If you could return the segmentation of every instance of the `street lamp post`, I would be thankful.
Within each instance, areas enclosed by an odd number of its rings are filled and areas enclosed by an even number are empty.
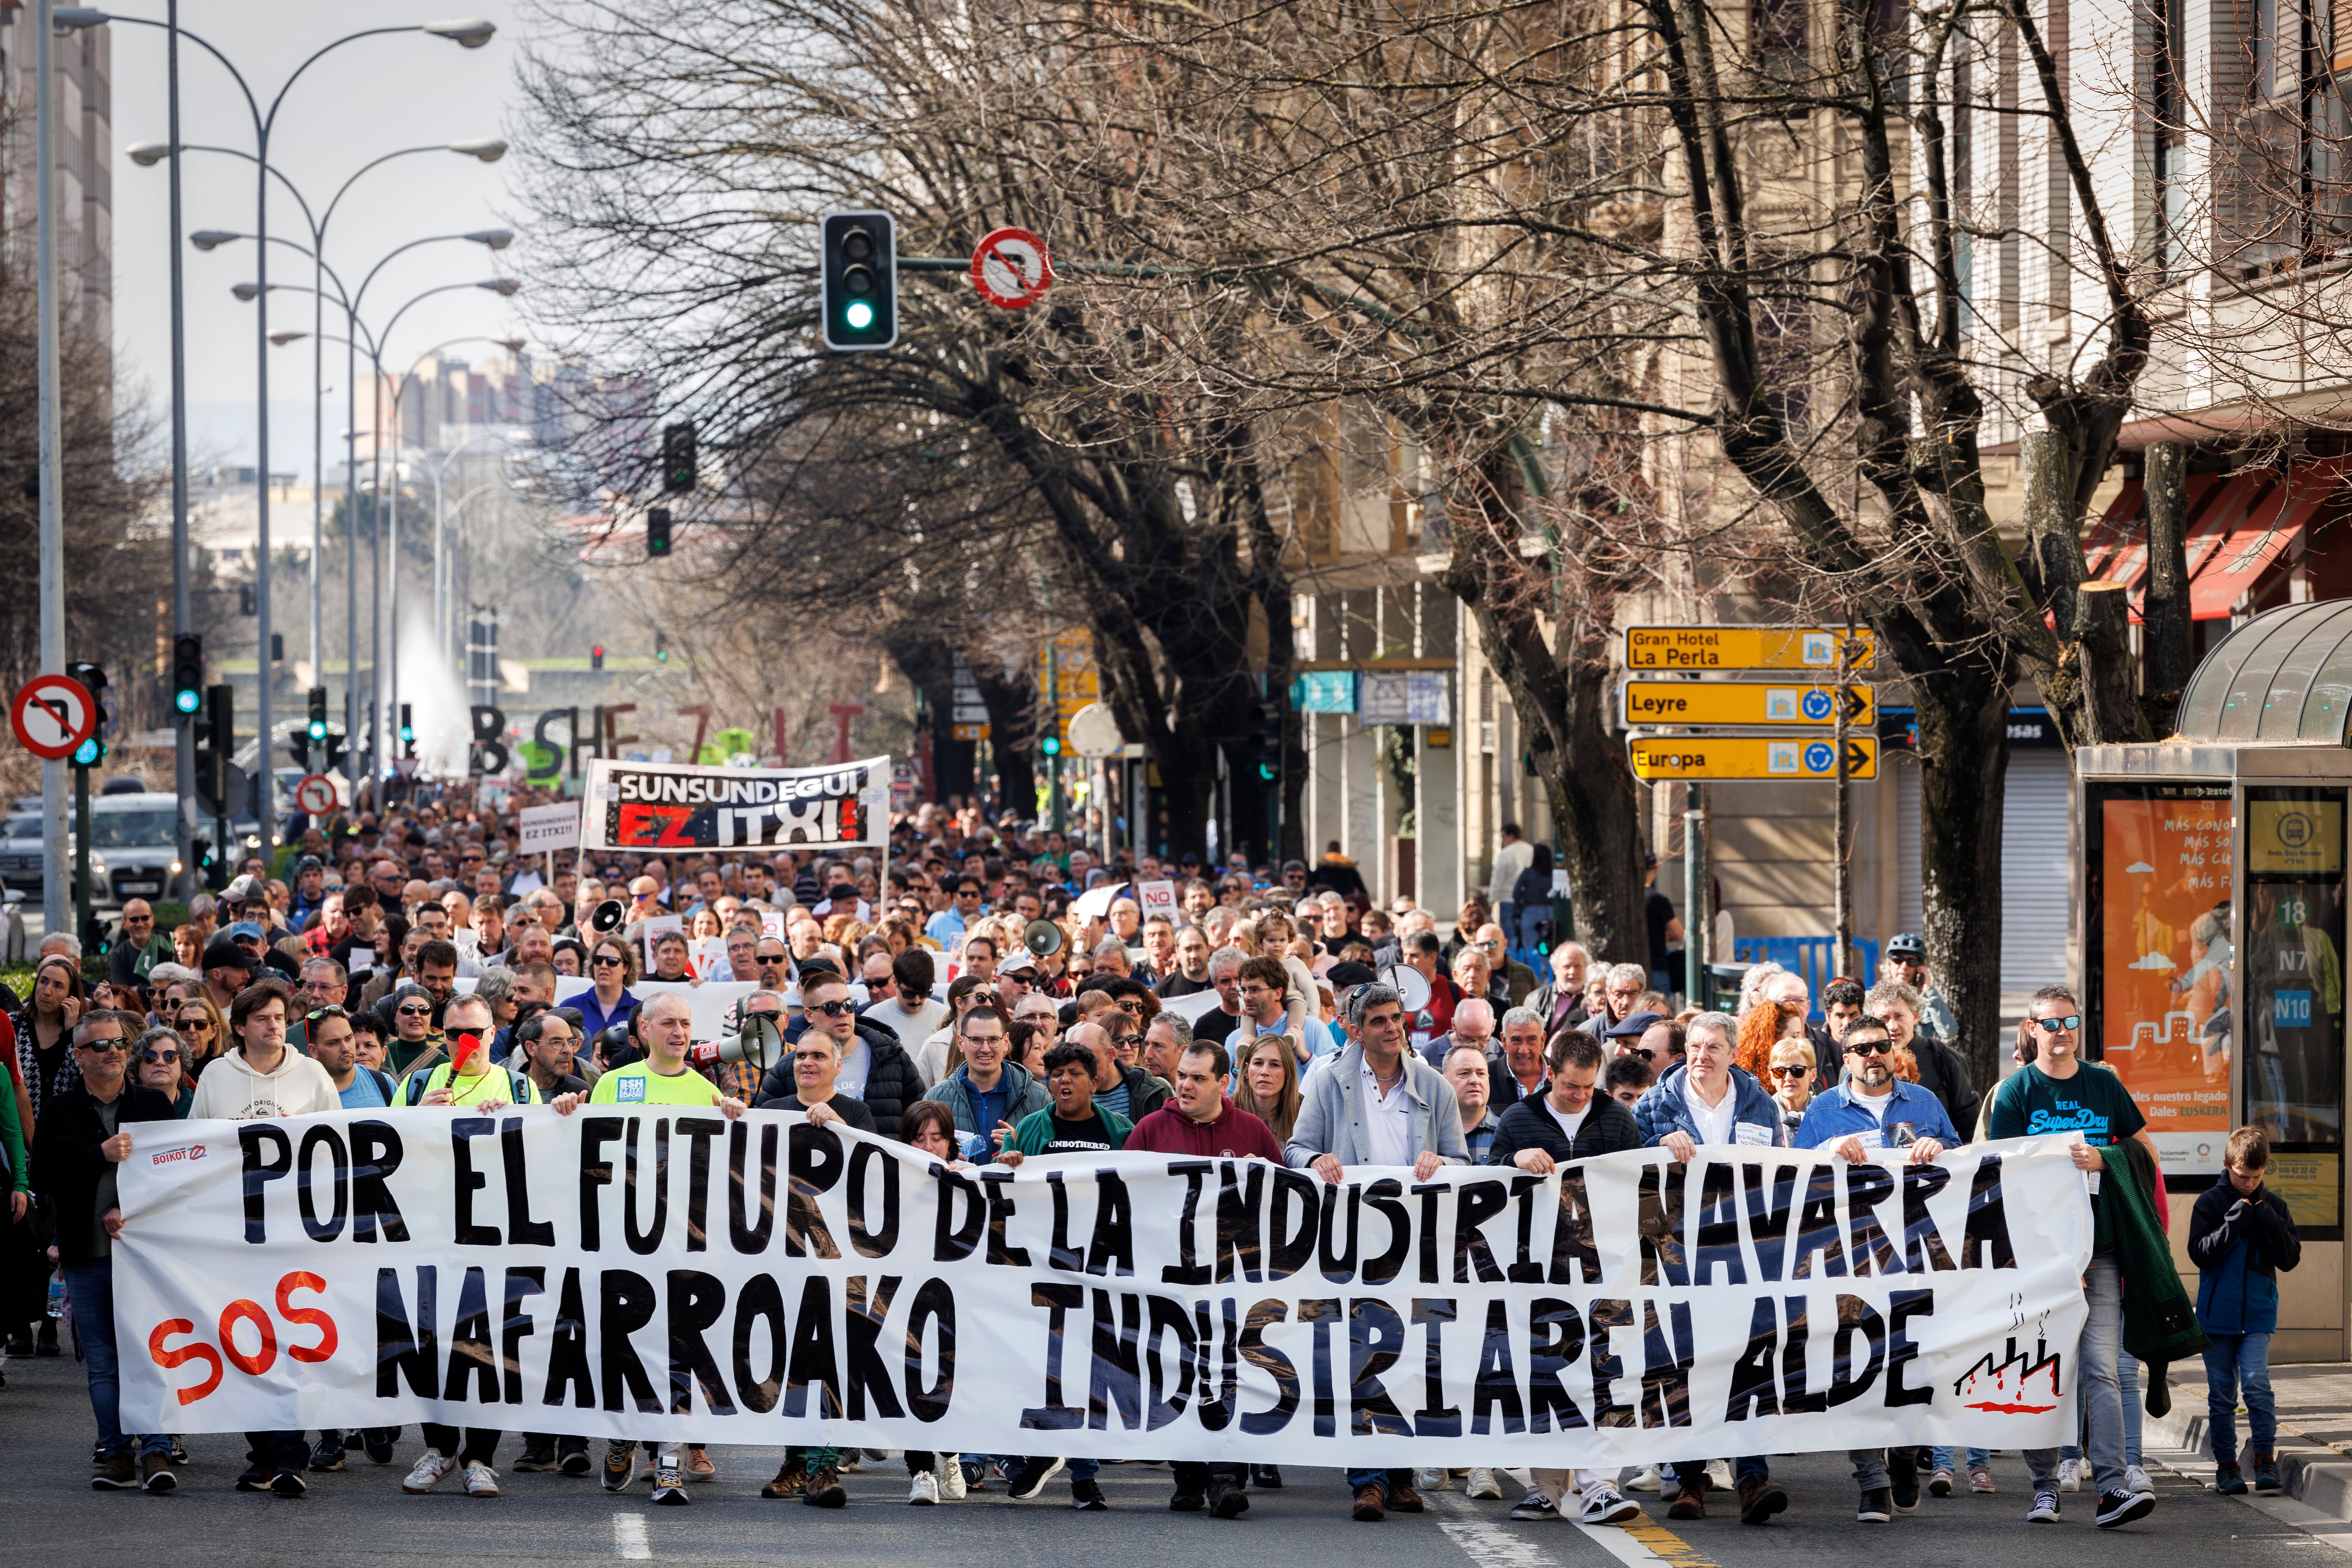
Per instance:
[[[245,78],[217,47],[173,25],[173,35],[198,44],[227,70],[245,98],[254,127],[256,174],[256,234],[265,242],[257,246],[256,368],[257,371],[257,813],[264,838],[263,853],[267,862],[277,844],[272,699],[269,515],[268,266],[269,141],[288,93],[313,64],[346,44],[378,36],[417,33],[446,38],[469,49],[485,46],[496,31],[494,23],[478,17],[362,29],[333,40],[312,52],[287,77],[265,110]],[[50,0],[37,0],[39,43],[37,63],[43,91],[48,89],[48,43],[52,21],[71,28],[115,22],[154,26],[166,25],[89,8],[53,8]],[[42,117],[41,188],[51,180],[47,119]],[[55,331],[45,314],[45,329]]]

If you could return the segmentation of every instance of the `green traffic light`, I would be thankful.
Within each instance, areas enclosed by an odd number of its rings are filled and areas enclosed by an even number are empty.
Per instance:
[[[1272,765],[1262,762],[1258,766],[1257,771],[1262,780],[1271,782],[1276,779],[1276,770]]]
[[[1049,757],[1057,757],[1061,750],[1061,742],[1057,737],[1049,736],[1043,740],[1042,748],[1044,754]]]
[[[175,693],[174,705],[179,713],[192,715],[198,711],[201,705],[201,694],[194,688],[182,688]]]
[[[103,747],[97,737],[93,737],[81,743],[72,754],[71,760],[74,766],[86,768],[96,766],[103,758]]]

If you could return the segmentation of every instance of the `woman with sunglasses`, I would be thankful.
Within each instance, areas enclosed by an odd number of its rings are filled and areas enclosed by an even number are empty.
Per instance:
[[[614,936],[601,937],[591,949],[589,973],[594,984],[572,1000],[582,1011],[584,1033],[593,1037],[614,1023],[626,1021],[640,1003],[628,988],[639,977],[632,946]]]
[[[1783,1126],[1793,1132],[1812,1098],[1818,1070],[1809,1037],[1783,1038],[1771,1044],[1769,1062],[1761,1078],[1779,1108]]]
[[[182,1036],[184,1050],[182,1066],[186,1076],[194,1082],[226,1047],[226,1024],[218,1009],[201,987],[158,1022],[169,1025]]]
[[[173,1102],[174,1116],[185,1119],[195,1096],[194,1082],[182,1070],[187,1048],[178,1031],[162,1025],[143,1030],[131,1048],[131,1065],[140,1086],[156,1090]]]

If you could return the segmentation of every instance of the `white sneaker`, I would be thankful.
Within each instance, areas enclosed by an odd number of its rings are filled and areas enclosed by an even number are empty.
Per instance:
[[[2057,1486],[2060,1492],[2075,1493],[2081,1491],[2085,1466],[2083,1460],[2075,1458],[2061,1458],[2058,1469]]]
[[[430,1491],[456,1468],[456,1458],[444,1456],[428,1448],[402,1482],[402,1490],[408,1494],[420,1495]]]
[[[2125,1469],[2124,1491],[2130,1496],[2152,1495],[2153,1488],[2148,1476],[2142,1467],[2136,1465],[2127,1465]]]
[[[1626,1483],[1626,1490],[1635,1491],[1655,1491],[1660,1490],[1662,1480],[1661,1467],[1653,1465],[1643,1468]]]
[[[945,1500],[959,1501],[966,1499],[968,1489],[961,1458],[955,1455],[945,1455],[937,1461],[939,1466],[938,1476],[941,1483],[940,1490]]]
[[[1547,1494],[1542,1490],[1530,1490],[1521,1503],[1514,1507],[1508,1516],[1511,1520],[1526,1521],[1556,1521],[1561,1517]]]
[[[930,1471],[919,1471],[912,1476],[908,1503],[911,1506],[932,1506],[940,1502],[940,1490],[937,1477]]]
[[[1450,1482],[1450,1470],[1445,1468],[1423,1467],[1415,1469],[1413,1483],[1416,1490],[1424,1493],[1441,1492],[1448,1489]]]
[[[464,1466],[464,1488],[469,1497],[494,1499],[500,1495],[497,1472],[488,1464],[477,1462]]]
[[[1491,1469],[1473,1467],[1468,1471],[1465,1486],[1465,1497],[1474,1500],[1501,1500],[1503,1493]]]
[[[1717,1458],[1708,1462],[1706,1472],[1711,1487],[1727,1492],[1733,1490],[1734,1483],[1730,1465],[1728,1459]]]
[[[1671,1467],[1661,1467],[1661,1475],[1658,1486],[1659,1496],[1662,1501],[1672,1501],[1678,1499],[1682,1489],[1678,1473]]]
[[[1606,1485],[1597,1485],[1586,1490],[1581,1513],[1581,1522],[1590,1525],[1624,1522],[1642,1516],[1640,1506]]]

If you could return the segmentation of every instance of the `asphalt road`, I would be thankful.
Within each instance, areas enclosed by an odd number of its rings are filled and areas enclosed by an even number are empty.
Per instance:
[[[624,1499],[604,1495],[593,1479],[500,1472],[505,1494],[496,1501],[466,1498],[454,1477],[429,1497],[404,1497],[397,1483],[422,1447],[410,1427],[394,1464],[313,1476],[310,1497],[296,1502],[232,1490],[244,1446],[237,1436],[194,1437],[179,1491],[163,1498],[89,1489],[92,1423],[78,1364],[64,1358],[6,1361],[0,1418],[11,1483],[0,1529],[0,1562],[58,1568],[134,1561],[264,1568],[350,1563],[443,1568],[460,1563],[571,1563],[622,1560],[736,1564],[812,1557],[832,1567],[1102,1567],[1108,1562],[1179,1565],[1246,1561],[1255,1568],[1327,1568],[1344,1552],[1348,1568],[1814,1568],[1826,1561],[1927,1568],[2067,1568],[2084,1561],[2142,1567],[2150,1558],[2202,1568],[2276,1568],[2334,1560],[2333,1542],[2204,1489],[2201,1469],[2182,1474],[2151,1462],[2160,1505],[2149,1521],[2118,1532],[2095,1530],[2089,1495],[2069,1495],[2062,1526],[2028,1526],[2021,1460],[1996,1456],[1997,1496],[1930,1500],[1890,1526],[1859,1525],[1842,1456],[1792,1457],[1775,1465],[1793,1507],[1767,1529],[1742,1527],[1732,1513],[1668,1526],[1654,1493],[1643,1500],[1657,1520],[1632,1530],[1510,1522],[1506,1502],[1467,1502],[1457,1490],[1437,1495],[1428,1514],[1354,1524],[1336,1471],[1287,1469],[1283,1490],[1254,1492],[1251,1512],[1235,1522],[1168,1512],[1169,1471],[1159,1465],[1107,1465],[1100,1475],[1111,1511],[1075,1514],[1061,1476],[1034,1501],[1016,1504],[996,1491],[930,1509],[908,1508],[903,1467],[896,1458],[846,1478],[851,1505],[835,1512],[757,1497],[782,1457],[779,1449],[717,1448],[720,1475],[683,1509],[652,1508],[641,1484]],[[501,1463],[520,1451],[510,1436]]]

